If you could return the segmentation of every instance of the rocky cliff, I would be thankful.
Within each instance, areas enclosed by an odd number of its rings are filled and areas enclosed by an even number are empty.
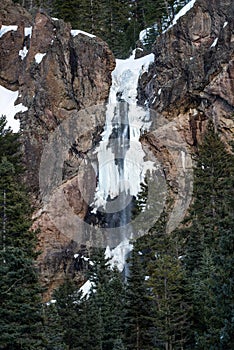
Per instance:
[[[91,173],[89,182],[87,173],[90,169],[90,164],[85,167],[85,158],[94,145],[103,129],[105,120],[104,105],[107,100],[111,83],[111,72],[115,66],[115,60],[107,45],[99,38],[71,30],[71,26],[60,20],[50,18],[44,13],[39,11],[34,18],[18,5],[13,4],[11,0],[6,0],[0,11],[0,25],[16,25],[16,30],[11,30],[0,37],[0,84],[10,90],[19,91],[17,103],[22,103],[27,109],[24,113],[20,113],[15,117],[20,118],[22,147],[27,171],[26,181],[32,195],[33,203],[36,207],[34,228],[39,228],[39,243],[38,247],[42,252],[38,262],[43,284],[48,288],[48,295],[62,280],[67,272],[73,274],[79,270],[78,262],[74,258],[74,254],[81,249],[73,239],[74,231],[69,238],[54,224],[45,208],[46,204],[42,199],[51,195],[56,186],[61,186],[61,190],[69,202],[71,209],[82,220],[86,215],[88,199],[94,191],[96,184],[95,174]],[[44,162],[43,154],[46,144],[50,146],[48,153],[52,150],[56,152],[54,159],[56,163],[63,145],[59,142],[57,151],[53,149],[54,143],[50,143],[51,137],[58,136],[57,129],[61,140],[66,140],[61,168],[62,172],[61,178],[49,180],[50,189],[43,187],[53,161],[50,155]],[[53,199],[53,206],[63,211],[61,204],[64,200],[59,192]],[[73,230],[80,230],[76,226]]]
[[[140,105],[146,105],[150,106],[153,123],[151,132],[145,134],[141,139],[146,154],[159,159],[163,165],[171,192],[171,196],[174,200],[174,205],[168,227],[169,231],[179,223],[189,205],[191,198],[190,193],[192,186],[191,155],[196,149],[206,128],[207,122],[211,118],[229,147],[229,141],[233,140],[234,126],[234,32],[233,26],[234,4],[232,0],[216,1],[196,0],[193,7],[162,35],[158,37],[153,47],[155,59],[149,70],[140,77],[138,87],[138,100]],[[187,168],[185,173],[183,167]]]
[[[11,91],[19,91],[17,103],[21,103],[26,107],[24,113],[19,113],[16,117],[20,119],[22,148],[27,171],[26,180],[36,209],[34,215],[34,228],[39,228],[39,241],[38,248],[41,252],[38,262],[42,283],[48,289],[44,299],[49,299],[52,290],[62,282],[68,273],[81,282],[82,278],[81,268],[85,268],[85,259],[81,259],[86,249],[80,242],[92,243],[93,237],[83,237],[85,221],[96,186],[96,174],[94,170],[95,155],[92,151],[100,138],[105,118],[105,104],[107,100],[111,83],[111,73],[115,66],[115,60],[107,45],[100,39],[80,32],[72,31],[69,25],[60,20],[50,18],[40,10],[34,18],[18,5],[13,4],[11,0],[6,0],[0,10],[0,25],[17,25],[14,31],[9,31],[0,37],[0,84]],[[148,160],[158,160],[162,167],[173,201],[168,227],[169,231],[178,225],[190,204],[192,191],[192,163],[191,156],[205,129],[208,119],[212,119],[226,141],[233,137],[234,127],[233,117],[234,109],[234,70],[233,53],[234,43],[233,22],[234,8],[232,0],[216,1],[196,0],[192,9],[156,40],[153,49],[155,60],[148,70],[141,75],[138,84],[138,103],[143,106],[148,105],[151,111],[152,123],[151,131],[142,134],[141,141]],[[88,219],[98,220],[92,213]]]
[[[232,0],[226,0],[222,1],[212,0],[208,2],[204,0],[196,0],[192,9],[179,19],[175,24],[156,40],[153,49],[155,56],[155,61],[150,70],[142,76],[139,82],[138,93],[139,103],[143,104],[147,101],[150,108],[171,120],[176,118],[184,131],[184,136],[188,144],[196,146],[200,132],[204,127],[204,121],[211,117],[216,125],[223,129],[224,134],[233,133],[234,84],[233,80],[234,72],[234,31],[233,26],[234,4]]]

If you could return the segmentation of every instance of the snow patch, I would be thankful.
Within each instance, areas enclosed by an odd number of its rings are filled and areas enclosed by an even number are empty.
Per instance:
[[[29,36],[31,39],[32,33],[32,27],[25,27],[24,29],[24,33],[25,37]]]
[[[216,38],[210,47],[211,47],[211,48],[216,46],[218,41],[218,38]]]
[[[27,56],[28,50],[26,46],[24,46],[22,50],[19,51],[19,56],[21,57],[21,61],[22,60]]]
[[[226,21],[223,26],[224,29],[228,24],[228,22]]]
[[[81,287],[81,288],[78,290],[82,292],[82,298],[87,297],[90,295],[91,289],[93,287],[93,283],[91,282],[89,281],[91,280],[87,280]]]
[[[12,91],[7,89],[0,85],[0,115],[5,115],[8,123],[7,126],[12,128],[13,132],[18,132],[20,128],[20,124],[19,120],[15,120],[14,118],[15,114],[20,112],[24,112],[28,110],[29,109],[22,104],[22,103],[15,105],[15,101],[17,100],[18,96],[18,91]]]
[[[93,38],[96,36],[94,35],[81,30],[71,30],[71,35],[74,37],[78,35],[78,34],[82,34],[90,37]]]
[[[43,58],[46,54],[47,53],[37,53],[34,58],[35,58],[36,63],[39,64],[40,64]]]
[[[158,95],[161,95],[162,90],[161,87],[158,91]]]
[[[16,25],[2,25],[1,29],[0,30],[0,38],[5,34],[10,31],[16,31],[18,30],[18,26]]]

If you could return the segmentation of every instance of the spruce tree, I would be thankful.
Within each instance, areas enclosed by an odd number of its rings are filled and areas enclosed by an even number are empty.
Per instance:
[[[147,269],[149,277],[147,281],[154,312],[152,318],[155,331],[154,332],[155,346],[159,349],[183,349],[189,346],[190,341],[191,315],[191,292],[189,282],[182,262],[182,258],[179,254],[177,239],[171,235],[166,234],[166,226],[167,216],[163,213],[158,221],[152,229],[148,238],[148,242],[150,249],[147,266]]]
[[[234,158],[232,153],[228,151],[215,130],[213,125],[210,121],[202,143],[198,148],[194,173],[194,201],[189,214],[185,222],[186,228],[178,231],[177,235],[181,237],[184,245],[184,263],[192,286],[195,286],[193,302],[194,314],[194,347],[198,349],[210,348],[219,349],[228,349],[233,347],[233,268],[233,205],[234,171]]]
[[[134,249],[133,249],[129,263],[129,276],[126,287],[126,303],[125,320],[124,319],[125,327],[125,340],[126,348],[130,350],[152,349],[153,342],[151,330],[153,325],[152,320],[152,304],[148,296],[148,291],[146,281],[146,272],[144,268],[142,253],[139,249],[139,246],[136,244]]]
[[[0,349],[8,350],[12,349],[44,349],[41,304],[41,289],[38,282],[37,272],[35,266],[35,259],[37,255],[35,252],[36,236],[35,232],[30,230],[31,222],[31,208],[24,188],[21,183],[20,179],[22,175],[19,171],[20,167],[18,158],[13,155],[18,152],[18,144],[15,136],[10,129],[5,130],[3,126],[0,135],[0,146],[2,157],[0,164],[0,208],[1,226],[0,230],[1,234],[0,251],[0,289],[1,299],[0,322]],[[0,126],[5,125],[5,117],[0,120]],[[7,157],[16,164],[10,162]]]
[[[122,278],[119,272],[116,268],[112,269],[110,266],[109,259],[104,257],[104,252],[100,250],[95,253],[92,258],[93,265],[89,275],[89,279],[93,285],[89,299],[95,304],[96,312],[96,318],[99,318],[99,324],[103,327],[100,331],[102,335],[102,349],[107,350],[112,349],[117,339],[123,339],[123,324],[124,302],[124,288]]]

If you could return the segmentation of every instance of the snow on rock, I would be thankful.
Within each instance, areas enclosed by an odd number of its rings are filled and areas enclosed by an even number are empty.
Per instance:
[[[228,22],[226,21],[223,26],[224,29],[228,24]]]
[[[27,56],[28,50],[26,46],[24,46],[22,50],[19,51],[19,56],[20,56],[22,60]]]
[[[24,29],[24,33],[25,37],[29,36],[31,39],[32,33],[32,27],[25,27]]]
[[[36,63],[39,64],[40,64],[43,58],[46,54],[47,53],[37,53],[34,58],[35,58]]]
[[[184,16],[194,5],[196,1],[197,0],[192,0],[184,6],[175,16],[172,23],[169,27],[169,28],[166,29],[166,31],[170,28],[176,24],[180,17]]]
[[[217,45],[218,39],[219,38],[216,38],[210,47],[215,47]]]
[[[9,26],[5,25],[2,25],[1,29],[0,30],[0,38],[5,34],[10,31],[17,31],[18,27],[17,25],[7,25]]]
[[[2,86],[0,86],[0,115],[5,115],[8,123],[7,126],[12,128],[13,132],[18,132],[20,128],[20,124],[19,121],[14,119],[15,114],[19,112],[24,112],[28,110],[28,108],[22,105],[22,103],[15,105],[15,102],[18,97],[18,91],[12,91],[7,89]]]
[[[186,162],[186,155],[185,151],[181,151],[182,166],[184,171],[186,170],[186,166],[185,168]]]
[[[94,35],[81,30],[71,30],[71,35],[74,37],[78,35],[78,34],[82,34],[90,37],[93,38],[96,36]]]

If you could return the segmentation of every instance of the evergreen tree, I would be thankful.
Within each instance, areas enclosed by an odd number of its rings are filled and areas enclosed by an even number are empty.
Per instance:
[[[176,234],[182,237],[184,248],[183,254],[185,266],[192,285],[195,286],[193,302],[194,312],[194,333],[195,337],[194,348],[201,349],[207,348],[228,349],[233,348],[233,312],[234,308],[233,297],[233,205],[234,156],[227,149],[210,121],[202,143],[199,147],[196,159],[196,166],[194,170],[194,202],[185,223],[187,227]]]
[[[152,229],[148,239],[150,249],[147,266],[147,269],[149,277],[147,283],[150,293],[150,298],[152,302],[154,311],[153,316],[153,323],[155,330],[155,346],[159,349],[183,349],[189,346],[190,339],[191,317],[191,292],[188,279],[187,279],[185,270],[182,263],[182,257],[178,255],[177,241],[170,235],[166,234],[166,224],[167,216],[163,213],[158,221]]]
[[[31,210],[25,190],[19,181],[21,174],[19,174],[19,161],[16,162],[16,167],[7,159],[7,155],[13,162],[16,158],[12,152],[17,152],[18,144],[15,137],[10,130],[4,130],[5,118],[0,119],[1,130],[0,137],[0,148],[3,156],[0,165],[0,206],[1,228],[0,261],[0,287],[1,299],[0,322],[0,349],[8,350],[12,349],[44,349],[41,307],[41,289],[39,285],[37,273],[34,262],[37,255],[35,251],[36,237],[35,232],[30,231],[31,221]],[[9,141],[12,141],[12,145],[8,148]]]
[[[143,261],[142,253],[139,249],[139,246],[136,244],[132,252],[130,260],[129,270],[130,276],[129,276],[126,288],[126,302],[125,321],[124,319],[125,327],[125,342],[127,349],[135,350],[146,349],[152,349],[152,324],[152,304],[148,296],[148,291],[146,283],[145,278],[146,273],[144,268]]]
[[[84,314],[85,304],[85,300],[86,299],[82,300],[82,293],[78,291],[78,286],[74,282],[70,280],[66,280],[54,293],[53,297],[56,301],[54,307],[58,316],[58,321],[57,326],[58,332],[62,337],[62,343],[66,344],[65,348],[70,350],[85,349],[85,343],[87,332],[84,326],[87,325],[84,319],[87,316]],[[51,313],[50,316],[51,319]]]
[[[102,349],[107,350],[112,349],[116,341],[123,338],[123,323],[124,301],[124,288],[122,279],[119,271],[115,268],[112,270],[109,263],[109,259],[105,259],[104,253],[100,250],[93,255],[92,259],[93,265],[90,272],[89,279],[93,285],[89,299],[94,302],[96,310],[96,317],[99,317],[99,321],[102,326],[101,332],[102,336]]]
[[[51,301],[45,304],[43,308],[43,321],[44,331],[46,339],[46,344],[45,346],[46,350],[63,350],[67,347],[64,341],[64,333],[65,331],[63,325],[62,319],[61,319],[57,309],[56,300],[51,300]]]

